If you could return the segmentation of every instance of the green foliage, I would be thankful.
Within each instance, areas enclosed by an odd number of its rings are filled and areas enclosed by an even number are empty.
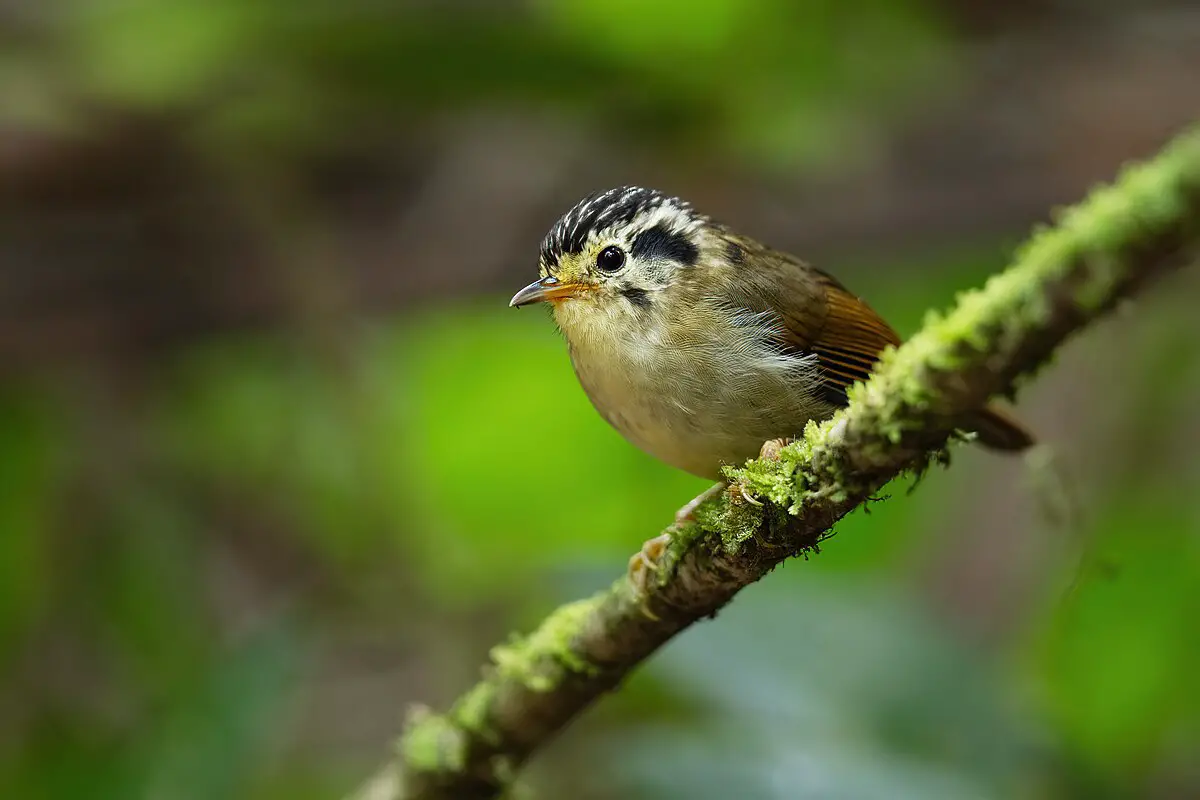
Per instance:
[[[577,384],[559,336],[544,315],[510,310],[501,302],[413,319],[399,336],[383,337],[378,364],[394,377],[396,393],[378,395],[392,442],[378,462],[401,490],[397,506],[423,534],[412,546],[418,547],[430,589],[449,602],[510,584],[514,575],[532,575],[569,561],[622,554],[636,541],[637,532],[655,529],[673,508],[671,498],[691,496],[706,486],[701,480],[668,471],[628,445],[597,418]]]
[[[1195,621],[1200,613],[1200,546],[1197,542],[1200,518],[1194,511],[1180,514],[1173,490],[1148,488],[1135,495],[1115,498],[1090,512],[1106,522],[1097,529],[1093,555],[1085,564],[1079,585],[1069,595],[1049,597],[1045,627],[1033,648],[1034,668],[1044,681],[1050,718],[1074,748],[1090,783],[1126,788],[1132,793],[1170,751],[1195,734],[1195,723],[1200,717],[1200,695],[1190,685],[1200,663],[1195,642]],[[1200,476],[1194,469],[1185,478],[1194,484]]]
[[[55,78],[76,92],[140,109],[159,110],[214,104],[205,127],[226,149],[259,140],[264,154],[333,137],[347,117],[370,120],[389,109],[460,110],[501,100],[530,112],[557,108],[586,124],[605,125],[614,117],[633,124],[641,141],[690,141],[776,167],[786,164],[830,165],[858,152],[848,142],[870,147],[883,118],[900,112],[904,95],[930,89],[925,79],[941,74],[948,58],[947,34],[919,0],[875,0],[848,14],[836,0],[816,0],[800,5],[779,0],[641,3],[632,0],[477,4],[468,12],[416,3],[237,1],[72,0],[72,12],[51,17],[48,28],[60,31],[64,60]]]
[[[185,799],[247,796],[256,776],[261,775],[275,716],[280,713],[287,689],[291,686],[299,652],[292,637],[284,630],[276,630],[243,645],[216,665],[196,685],[187,687],[155,736],[146,740],[144,752],[138,754],[138,767],[148,773],[142,796]]]
[[[0,485],[4,487],[4,501],[0,503],[0,652],[11,649],[43,610],[48,581],[49,544],[42,534],[48,527],[56,475],[55,455],[59,445],[47,415],[38,408],[33,398],[9,391],[0,393],[0,429]]]
[[[198,483],[216,483],[208,490],[237,497],[262,493],[278,501],[259,511],[287,517],[326,555],[348,565],[364,557],[366,551],[393,548],[387,513],[397,509],[405,476],[377,473],[372,462],[375,451],[396,445],[395,440],[381,440],[367,415],[392,396],[367,396],[365,387],[342,382],[333,372],[296,348],[292,342],[259,341],[239,344],[219,343],[195,352],[178,366],[164,393],[158,417],[152,420],[157,436],[180,469]]]
[[[279,9],[259,0],[173,0],[169,4],[150,0],[72,0],[76,12],[70,16],[67,43],[74,53],[79,78],[94,93],[144,107],[176,107],[201,99],[224,84],[237,80],[239,73],[258,60],[257,52]]]

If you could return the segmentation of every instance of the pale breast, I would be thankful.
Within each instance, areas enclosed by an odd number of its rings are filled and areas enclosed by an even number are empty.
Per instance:
[[[814,396],[809,387],[816,385],[815,357],[782,354],[775,343],[774,322],[769,317],[726,309],[714,304],[688,309],[688,319],[668,321],[655,314],[643,314],[638,325],[612,324],[619,321],[590,315],[565,326],[575,370],[586,393],[602,416],[636,446],[665,462],[693,474],[718,480],[722,464],[740,464],[757,454],[764,440],[799,435],[809,419],[827,417],[834,409]]]

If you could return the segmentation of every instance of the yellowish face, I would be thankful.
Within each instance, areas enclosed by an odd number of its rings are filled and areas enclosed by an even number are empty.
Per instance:
[[[563,253],[553,267],[544,257],[539,263],[539,280],[522,289],[512,300],[511,305],[516,306],[543,301],[556,304],[571,299],[578,299],[583,295],[598,292],[609,282],[604,265],[610,266],[609,274],[624,266],[626,250],[618,243],[589,242],[580,253]]]

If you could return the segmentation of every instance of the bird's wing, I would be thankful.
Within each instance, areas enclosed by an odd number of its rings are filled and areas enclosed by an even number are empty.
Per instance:
[[[816,271],[826,306],[824,325],[809,345],[809,350],[817,355],[823,378],[823,398],[837,406],[846,405],[846,390],[854,383],[868,378],[882,352],[888,345],[900,345],[900,338],[890,326],[867,304],[826,273]]]
[[[868,377],[883,350],[889,345],[901,344],[898,335],[873,309],[834,278],[785,254],[763,248],[753,256],[761,268],[750,273],[744,269],[732,281],[740,287],[741,300],[753,310],[775,312],[782,324],[782,345],[791,352],[816,356],[822,379],[820,398],[835,406],[845,406],[849,386]]]
[[[748,308],[757,312],[771,312],[781,323],[780,346],[799,355],[815,355],[821,375],[820,397],[838,408],[847,404],[847,389],[857,381],[867,380],[884,348],[901,344],[898,335],[874,310],[830,275],[800,262],[793,257],[738,238],[737,246],[750,252],[755,268],[747,269],[749,259],[743,258],[726,282],[729,293]],[[1033,435],[1005,413],[994,407],[986,407],[964,419],[963,427],[978,434],[981,443],[993,449],[1005,451],[1020,451],[1034,444]]]

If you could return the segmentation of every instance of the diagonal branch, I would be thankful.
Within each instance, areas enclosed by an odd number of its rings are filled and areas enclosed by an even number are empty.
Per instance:
[[[915,338],[885,355],[869,383],[853,388],[849,407],[823,425],[810,424],[802,440],[783,449],[779,461],[753,461],[729,475],[764,505],[744,501],[739,493],[718,498],[700,509],[699,524],[671,528],[672,540],[660,562],[656,580],[641,593],[626,577],[594,596],[559,608],[531,635],[494,648],[484,677],[444,714],[414,713],[394,759],[359,792],[357,800],[439,800],[495,797],[531,753],[678,632],[711,615],[785,559],[814,550],[833,525],[896,476],[944,459],[955,421],[996,395],[1012,393],[1018,380],[1042,366],[1065,339],[1157,276],[1200,254],[1200,131],[1198,127],[1180,137],[1150,162],[1128,169],[1114,185],[1099,189],[1079,205],[1059,213],[1054,227],[1035,233],[1006,271],[992,278],[983,289],[964,294],[949,315],[931,317]]]

